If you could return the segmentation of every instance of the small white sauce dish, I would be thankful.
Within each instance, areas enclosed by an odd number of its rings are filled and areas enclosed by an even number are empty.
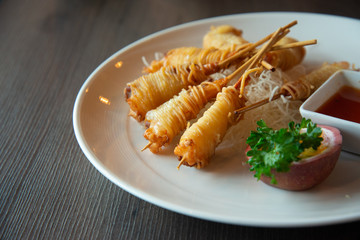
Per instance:
[[[334,127],[339,129],[341,133],[343,138],[343,142],[342,149],[353,153],[360,154],[360,124],[358,123],[334,117],[316,112],[317,109],[321,106],[338,91],[341,87],[345,85],[360,89],[360,72],[348,70],[340,70],[334,74],[320,87],[301,105],[300,110],[301,115],[305,118],[310,118],[314,122],[318,124],[326,125]],[[354,109],[354,111],[360,111],[360,109]]]

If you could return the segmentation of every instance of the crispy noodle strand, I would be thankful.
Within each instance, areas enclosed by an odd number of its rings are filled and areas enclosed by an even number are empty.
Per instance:
[[[143,76],[128,84],[124,91],[126,100],[130,107],[130,111],[129,115],[140,121],[144,119],[146,114],[149,110],[154,109],[163,103],[167,101],[180,92],[184,88],[190,85],[197,85],[206,80],[209,79],[209,75],[217,71],[218,70],[215,64],[201,65],[192,64],[190,65],[183,65],[175,67],[171,66],[162,68],[157,72]]]
[[[303,101],[297,100],[287,100],[286,98],[283,100],[277,100],[251,110],[245,113],[241,122],[241,124],[237,124],[230,129],[223,140],[222,144],[217,148],[224,149],[224,148],[229,150],[227,151],[243,153],[245,150],[246,146],[245,142],[251,130],[255,130],[257,126],[255,121],[262,119],[272,127],[276,129],[287,127],[288,123],[291,121],[297,122],[301,120],[301,116],[298,110]],[[271,96],[276,91],[284,84],[283,79],[285,78],[291,81],[298,78],[297,76],[305,74],[305,69],[300,65],[285,73],[280,70],[276,70],[275,72],[268,71],[264,71],[257,77],[250,75],[251,80],[250,80],[245,88],[245,94],[247,98],[246,105],[250,105]]]
[[[233,115],[234,110],[244,105],[245,101],[243,98],[239,98],[239,91],[232,86],[223,88],[222,92],[217,95],[215,103],[207,110],[201,118],[187,129],[182,136],[179,143],[173,152],[179,157],[180,162],[178,168],[182,165],[193,166],[200,168],[206,166],[209,162],[210,158],[214,155],[216,146],[221,143],[229,127],[233,125],[239,121],[239,119],[235,119]]]
[[[159,152],[160,148],[166,144],[168,144],[172,141],[174,137],[186,128],[189,120],[196,118],[199,113],[211,99],[215,97],[217,93],[221,91],[224,81],[217,81],[215,82],[204,82],[197,86],[190,86],[187,90],[183,89],[179,94],[155,109],[150,111],[146,115],[145,123],[150,123],[149,128],[145,131],[144,136],[150,143],[146,146],[154,153]]]

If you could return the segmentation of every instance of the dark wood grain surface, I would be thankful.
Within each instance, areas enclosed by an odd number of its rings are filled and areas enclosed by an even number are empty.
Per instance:
[[[171,26],[203,18],[236,13],[268,11],[299,11],[335,14],[360,19],[360,5],[358,0],[328,1],[310,0],[296,1],[221,1],[159,0],[147,1],[103,0],[36,0],[32,1],[0,0],[0,239],[223,239],[360,239],[360,221],[331,226],[304,228],[266,228],[230,225],[197,219],[166,210],[146,202],[126,192],[109,181],[95,169],[83,154],[75,138],[72,125],[72,110],[77,93],[87,77],[97,66],[112,54],[126,45],[147,35]]]

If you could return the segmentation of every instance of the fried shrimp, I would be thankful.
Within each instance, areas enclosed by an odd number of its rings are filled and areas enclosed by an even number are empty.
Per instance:
[[[158,71],[162,67],[171,66],[175,66],[192,63],[197,64],[203,65],[216,62],[220,62],[233,55],[236,51],[231,51],[228,49],[224,49],[222,50],[214,48],[208,48],[186,47],[176,48],[171,50],[167,52],[163,58],[159,60],[153,60],[150,65],[144,68],[144,72],[152,73]]]
[[[143,149],[148,149],[154,153],[158,153],[162,147],[168,145],[180,132],[184,131],[174,151],[180,161],[178,167],[182,165],[201,168],[209,164],[211,158],[215,153],[216,147],[221,143],[229,128],[239,122],[243,115],[237,111],[244,108],[247,97],[244,91],[251,74],[256,76],[264,70],[275,67],[284,70],[289,69],[298,64],[303,60],[305,53],[303,46],[317,43],[315,39],[301,42],[285,36],[290,32],[289,28],[295,25],[298,21],[293,21],[254,43],[250,43],[243,39],[241,30],[225,25],[214,28],[203,38],[204,49],[189,47],[177,48],[168,52],[163,59],[154,62],[145,70],[150,73],[128,83],[124,91],[126,100],[130,107],[129,115],[140,121],[145,120],[146,129],[144,136],[149,142]],[[283,87],[283,92],[288,90],[289,94],[302,95],[295,91],[291,94],[292,86],[298,91],[307,91],[315,86],[318,82],[314,77],[299,83],[304,90],[289,83]],[[214,74],[231,66],[236,65],[237,69],[224,78],[214,81]],[[214,103],[190,126],[189,121],[196,118],[203,108],[214,99]],[[241,75],[238,81],[232,86],[227,86],[232,78]]]
[[[182,165],[193,166],[201,168],[209,164],[210,158],[214,155],[216,147],[221,143],[228,129],[233,125],[239,122],[242,115],[236,114],[235,110],[245,106],[246,98],[243,93],[247,75],[254,71],[258,71],[262,68],[258,67],[259,66],[264,56],[278,40],[285,36],[288,31],[288,27],[296,23],[293,22],[284,27],[280,27],[277,31],[270,35],[268,42],[262,46],[260,50],[245,63],[242,65],[247,66],[247,70],[242,75],[240,79],[232,86],[223,88],[222,92],[217,95],[215,103],[208,109],[198,121],[186,129],[174,151],[175,155],[177,155],[180,162],[178,168]]]
[[[277,50],[268,52],[265,57],[264,60],[269,63],[276,68],[279,68],[284,71],[288,70],[297,65],[301,63],[304,57],[306,52],[304,46],[299,46],[301,47],[296,47],[292,48]],[[275,44],[275,46],[283,45],[297,42],[297,40],[293,38],[288,37],[284,37]]]
[[[216,146],[220,144],[225,135],[228,128],[238,122],[240,118],[233,115],[234,110],[245,105],[245,99],[239,97],[239,91],[232,86],[222,88],[222,92],[217,95],[215,103],[208,109],[200,119],[186,130],[182,136],[179,143],[175,149],[174,152],[178,157],[180,161],[179,167],[182,165],[193,166],[200,168],[205,167],[209,162],[210,158],[214,155]]]
[[[210,30],[203,38],[203,47],[206,48],[213,48],[230,50],[234,50],[243,45],[249,42],[243,38],[242,35],[242,31],[233,27],[234,26],[228,25],[221,25],[216,27],[212,26]]]
[[[225,77],[212,82],[206,81],[197,86],[190,86],[187,90],[183,89],[179,94],[163,104],[147,113],[145,117],[145,126],[149,128],[145,131],[144,136],[149,142],[143,149],[149,148],[154,153],[158,153],[162,146],[169,144],[175,136],[185,129],[189,120],[196,118],[198,114],[205,106],[211,100],[236,76],[243,73],[245,69],[249,64],[249,62],[243,64],[232,73]]]
[[[348,62],[337,62],[332,64],[325,63],[319,68],[299,78],[298,80],[285,83],[281,89],[281,92],[291,96],[293,100],[303,100],[307,98],[317,89],[333,74],[337,71],[343,69],[348,69],[350,66]]]
[[[175,66],[164,67],[155,73],[144,75],[132,82],[128,83],[124,90],[125,98],[130,107],[130,111],[129,115],[140,121],[144,120],[146,113],[150,110],[154,109],[163,103],[167,101],[180,92],[184,88],[190,85],[197,85],[204,81],[210,79],[209,75],[219,71],[218,65],[214,63],[214,64],[201,65],[193,64],[174,67]]]
[[[148,128],[143,135],[150,142],[144,149],[148,147],[152,153],[158,153],[162,146],[166,145],[172,142],[173,138],[186,128],[189,120],[196,118],[198,114],[210,100],[216,97],[217,93],[219,93],[223,87],[227,84],[228,80],[226,79],[220,79],[214,82],[204,82],[197,86],[190,86],[187,90],[183,89],[179,94],[155,109],[148,112],[145,119],[145,124]]]

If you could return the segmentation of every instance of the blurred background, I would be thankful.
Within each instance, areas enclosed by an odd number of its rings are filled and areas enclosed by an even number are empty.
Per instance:
[[[72,124],[72,110],[77,93],[86,79],[97,66],[118,50],[143,37],[163,29],[195,20],[223,15],[254,12],[281,11],[324,13],[360,19],[360,0],[346,0],[258,1],[150,0],[119,1],[113,0],[0,0],[0,193],[0,239],[273,239],[359,239],[358,229],[360,222],[310,228],[261,228],[229,225],[192,218],[163,209],[141,200],[117,187],[98,172],[85,157],[75,139]],[[334,34],[341,34],[341,29],[334,29]]]

